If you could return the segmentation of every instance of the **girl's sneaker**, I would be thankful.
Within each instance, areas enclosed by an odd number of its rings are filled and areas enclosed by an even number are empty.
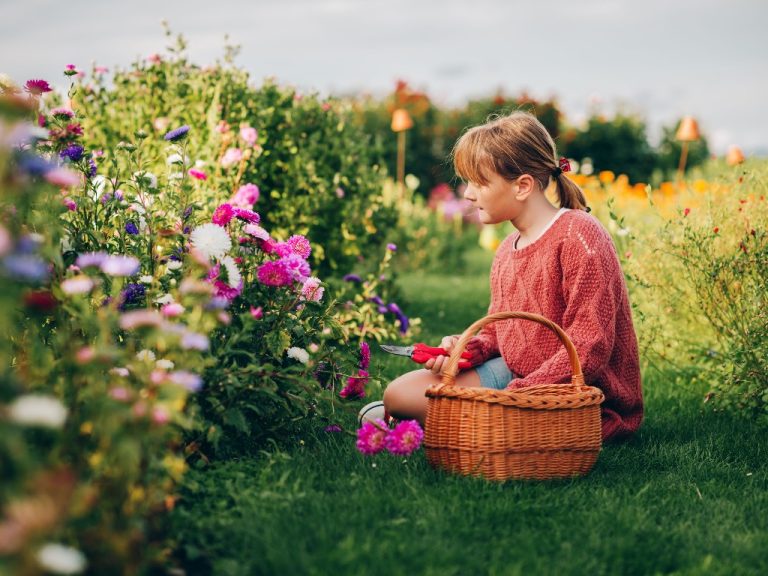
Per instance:
[[[362,426],[366,422],[372,422],[378,419],[384,420],[389,425],[392,419],[386,412],[383,401],[380,400],[371,402],[363,407],[358,414],[358,424]]]

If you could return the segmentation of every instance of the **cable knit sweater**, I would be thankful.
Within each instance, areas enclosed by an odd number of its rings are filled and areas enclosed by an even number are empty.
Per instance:
[[[559,324],[572,340],[578,353],[586,382],[601,389],[607,398],[602,405],[602,432],[604,440],[625,437],[637,430],[643,418],[643,406],[637,342],[632,320],[626,285],[611,237],[596,218],[582,210],[569,210],[562,214],[537,241],[518,250],[513,249],[520,233],[512,233],[498,248],[491,270],[491,302],[488,313],[507,311],[525,311],[539,314]],[[569,382],[572,372],[566,350],[555,334],[542,325],[526,320],[512,319],[487,325],[470,344],[476,355],[472,362],[479,364],[501,354],[515,377],[508,388],[519,388],[536,384]]]

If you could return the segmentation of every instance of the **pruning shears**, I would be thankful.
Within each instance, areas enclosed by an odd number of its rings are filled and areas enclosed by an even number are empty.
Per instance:
[[[420,364],[424,364],[429,360],[441,356],[447,356],[451,355],[443,348],[437,347],[431,347],[423,343],[418,343],[408,346],[402,346],[383,344],[379,346],[387,353],[408,357]],[[465,361],[460,361],[458,365],[459,369],[466,369],[471,368],[471,364],[468,360],[473,356],[466,351],[461,354],[461,358],[465,359]]]

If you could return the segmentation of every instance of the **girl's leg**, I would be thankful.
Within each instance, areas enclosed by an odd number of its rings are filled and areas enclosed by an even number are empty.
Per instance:
[[[428,387],[440,383],[440,377],[429,370],[421,369],[406,373],[391,382],[384,391],[383,401],[388,414],[400,420],[417,419],[423,426],[425,422],[428,398],[424,395]],[[460,372],[456,379],[456,385],[470,387],[481,387],[480,377],[475,369]]]

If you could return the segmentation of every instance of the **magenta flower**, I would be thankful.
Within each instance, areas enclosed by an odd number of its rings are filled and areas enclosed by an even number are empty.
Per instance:
[[[358,375],[349,377],[345,386],[340,392],[340,396],[344,398],[355,398],[360,399],[365,397],[365,385],[368,381],[369,375],[367,371],[360,369],[362,370],[358,370]]]
[[[295,281],[300,282],[304,282],[309,276],[311,272],[310,266],[306,260],[296,254],[292,254],[280,259]]]
[[[288,256],[293,253],[291,246],[285,242],[280,242],[273,245],[273,252],[282,258]]]
[[[76,75],[78,74],[78,70],[77,70],[75,65],[73,64],[67,64],[65,68],[64,74],[67,76],[71,76]]]
[[[65,197],[63,201],[66,208],[70,211],[75,211],[77,210],[77,206],[76,202],[72,199],[68,197]]]
[[[374,422],[366,422],[357,432],[357,439],[356,446],[359,451],[366,455],[372,455],[382,451],[386,447],[387,436],[389,429],[383,420],[378,419]]]
[[[226,226],[235,216],[235,212],[230,204],[225,203],[219,206],[215,211],[212,218],[212,222],[220,226]]]
[[[291,248],[294,253],[305,259],[309,258],[311,251],[311,246],[307,238],[302,235],[293,235],[286,242]]]
[[[44,93],[51,92],[52,88],[47,81],[39,79],[29,79],[25,84],[25,90],[29,93],[36,96],[42,95]]]
[[[239,188],[238,190],[230,201],[233,206],[247,209],[251,209],[254,204],[258,201],[260,193],[259,189],[255,184],[247,183]]]
[[[239,219],[252,224],[258,224],[260,221],[260,215],[257,213],[249,209],[238,208],[234,208],[235,216]]]
[[[238,287],[233,287],[226,283],[220,280],[216,280],[214,283],[214,289],[215,296],[219,297],[224,298],[229,301],[234,300],[242,291],[242,281]]]
[[[393,430],[388,433],[385,441],[387,450],[393,454],[407,456],[411,454],[420,447],[424,436],[424,432],[419,424],[416,420],[401,421]]]
[[[260,266],[257,271],[257,279],[263,284],[273,286],[285,286],[290,284],[294,281],[292,275],[283,260],[271,261],[266,262]]]
[[[196,168],[192,168],[188,170],[189,175],[198,180],[207,180],[207,174],[204,172],[200,170],[194,169]]]
[[[253,318],[257,320],[259,320],[264,317],[263,316],[263,310],[261,306],[260,305],[257,309],[252,306],[250,308],[250,313]]]
[[[370,359],[371,355],[370,348],[367,342],[363,341],[360,345],[360,362],[359,366],[361,370],[368,370],[370,363]]]
[[[51,115],[58,119],[64,120],[73,118],[74,114],[72,110],[62,107],[51,110]]]

